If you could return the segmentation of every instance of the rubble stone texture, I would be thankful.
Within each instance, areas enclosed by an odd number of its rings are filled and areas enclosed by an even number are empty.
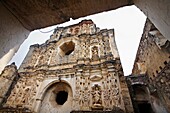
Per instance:
[[[169,60],[169,52],[170,54],[169,47],[169,41],[164,37],[161,34],[150,21],[151,20],[147,20],[141,40],[139,46],[136,57],[134,67],[132,71],[133,74],[145,74],[147,71],[147,73],[151,79],[155,77],[156,76],[158,72],[160,72],[163,67],[165,67],[165,62],[168,62]]]
[[[151,81],[150,84],[153,85],[154,88],[157,89],[158,94],[161,98],[162,96],[162,101],[164,102],[165,106],[169,111],[170,109],[170,83],[169,79],[170,81],[170,75],[169,77],[170,73],[170,62],[168,62],[164,68],[160,73],[158,73],[157,77],[153,78],[155,79]]]
[[[170,81],[169,75],[170,71],[170,65],[169,61],[170,57],[170,43],[159,31],[151,22],[151,21],[147,19],[142,37],[140,43],[136,57],[135,63],[134,64],[133,71],[131,77],[128,77],[130,81],[133,81],[129,84],[132,86],[130,86],[132,90],[130,92],[133,98],[132,99],[134,105],[134,109],[138,111],[140,102],[144,101],[144,98],[138,98],[138,99],[135,97],[142,97],[142,95],[147,95],[144,97],[148,97],[147,102],[151,105],[150,107],[153,111],[155,113],[169,113],[170,111],[170,86],[169,79]],[[142,75],[147,79],[144,80],[140,79],[141,74]],[[146,100],[144,104],[146,105]],[[140,92],[143,90],[143,93]],[[137,82],[134,81],[137,80]],[[136,104],[137,107],[135,107]],[[136,92],[138,93],[133,93]]]
[[[20,77],[11,93],[3,107],[10,108],[18,108],[26,109],[31,112],[49,113],[49,112],[53,113],[56,112],[60,113],[79,112],[90,112],[88,111],[95,112],[120,112],[133,113],[133,109],[129,93],[123,72],[118,53],[115,41],[114,33],[114,29],[106,30],[101,30],[90,20],[83,20],[83,21],[75,25],[64,27],[57,28],[51,36],[49,40],[45,43],[41,45],[34,45],[30,47],[30,50],[18,71]]]
[[[6,101],[7,98],[11,92],[11,90],[17,81],[18,77],[17,66],[16,68],[15,64],[11,64],[11,65],[5,67],[5,68],[1,74],[0,77],[0,82],[1,80],[0,85],[0,107],[2,107],[2,106]]]

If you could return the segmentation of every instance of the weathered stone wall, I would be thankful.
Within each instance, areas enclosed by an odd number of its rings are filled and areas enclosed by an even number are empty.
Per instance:
[[[163,46],[167,44],[165,42],[164,44],[159,46],[160,45],[156,43],[157,41],[155,40],[160,38],[156,35],[151,33],[154,31],[158,31],[148,19],[145,25],[144,31],[141,39],[137,53],[132,74],[136,75],[140,74],[144,74],[147,73],[150,79],[154,78],[157,75],[158,71],[159,73],[164,66],[165,68],[165,63],[169,61],[169,57],[170,55],[168,49],[169,47],[167,46],[166,48]],[[168,40],[167,43],[169,43]]]
[[[60,65],[62,65],[57,67],[58,68],[64,68],[62,67],[65,66],[60,64],[74,64],[78,61],[77,60],[81,63],[82,62],[89,62],[92,57],[92,50],[94,46],[97,47],[98,51],[99,51],[98,54],[101,58],[109,56],[111,52],[113,53],[114,57],[115,58],[119,58],[114,38],[114,30],[103,30],[99,32],[93,23],[94,22],[88,21],[84,22],[83,20],[83,22],[77,25],[72,26],[68,28],[57,28],[53,35],[51,37],[45,44],[39,45],[34,45],[30,47],[30,50],[23,62],[21,66],[19,71],[22,72],[22,69],[28,68],[32,67],[32,68],[41,66],[42,69],[43,65],[45,69],[47,65],[49,65],[53,66]],[[61,49],[60,47],[66,43],[68,42],[72,42],[75,44],[75,48],[73,52],[69,55],[65,55],[63,58],[61,54]],[[77,31],[74,30],[76,29]],[[81,31],[83,30],[84,32]]]
[[[47,108],[44,110],[47,110],[49,104],[43,98],[43,94],[47,91],[44,89],[48,84],[46,83],[50,83],[54,81],[54,83],[65,81],[72,87],[73,95],[71,102],[72,101],[73,102],[72,107],[74,108],[70,109],[68,107],[64,110],[90,110],[93,105],[93,92],[94,94],[93,88],[91,87],[98,83],[101,88],[100,90],[101,94],[101,102],[99,105],[101,104],[104,110],[112,110],[112,107],[115,106],[120,108],[124,111],[131,112],[133,111],[129,94],[123,74],[123,72],[119,70],[120,61],[118,60],[110,60],[110,64],[106,61],[100,64],[92,65],[94,66],[86,65],[77,65],[76,67],[64,69],[62,71],[61,69],[57,70],[47,70],[43,69],[37,71],[33,70],[30,72],[24,72],[20,73],[20,78],[15,86],[14,90],[13,91],[8,99],[6,104],[4,105],[6,106],[15,108],[19,105],[29,109],[32,110],[34,109],[36,111],[38,105],[36,104],[39,100],[42,104],[43,108]],[[57,109],[54,107],[49,110],[54,111],[56,111]],[[44,109],[40,108],[38,109],[42,110]],[[59,109],[58,111],[60,111],[63,109]],[[98,73],[96,76],[96,72]],[[48,95],[50,94],[49,92]],[[42,99],[41,97],[42,94]],[[41,111],[44,112],[46,111]]]
[[[34,45],[30,47],[30,50],[20,68],[19,71],[20,76],[21,76],[6,103],[5,106],[10,107],[17,108],[17,106],[21,106],[22,108],[26,108],[32,111],[37,112],[46,113],[47,111],[51,112],[55,112],[88,111],[96,110],[105,111],[112,111],[114,107],[118,108],[127,113],[132,113],[133,111],[132,105],[125,79],[123,75],[123,71],[122,68],[115,43],[114,32],[113,30],[96,30],[94,23],[90,20],[86,20],[76,25],[64,28],[58,28],[51,37],[45,44],[39,45]],[[60,91],[66,91],[68,94],[67,101],[62,105],[57,104],[55,100],[55,95]],[[59,83],[63,84],[63,88],[58,85]]]
[[[165,67],[160,71],[162,72],[159,72],[155,78],[151,81],[150,82],[151,86],[152,84],[153,86],[156,90],[158,93],[158,97],[160,98],[161,96],[161,99],[163,103],[163,104],[169,111],[170,113],[170,83],[169,79],[170,81],[170,75],[169,77],[170,71],[170,62],[168,62]]]
[[[139,76],[140,74],[144,74],[148,79],[147,81],[146,88],[148,88],[149,93],[148,97],[152,106],[153,111],[156,113],[167,113],[170,111],[169,98],[169,89],[170,91],[168,74],[169,72],[169,59],[170,54],[169,49],[170,51],[169,41],[165,38],[162,35],[149,20],[147,20],[142,37],[138,50],[135,61],[132,74]]]
[[[1,80],[0,85],[0,107],[2,107],[2,106],[6,101],[11,92],[11,91],[16,83],[19,76],[18,77],[17,66],[16,68],[15,64],[11,64],[11,65],[6,66],[2,73],[0,75],[0,82]]]
[[[0,15],[1,19],[0,24],[0,34],[1,38],[0,45],[1,45],[0,52],[0,74],[4,68],[11,59],[25,39],[27,38],[30,32],[24,28],[20,22],[4,5],[0,0]]]

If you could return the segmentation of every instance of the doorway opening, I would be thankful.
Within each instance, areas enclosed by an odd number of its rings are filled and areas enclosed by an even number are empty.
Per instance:
[[[152,109],[151,104],[146,102],[142,102],[144,103],[139,103],[138,105],[139,113],[154,113]]]

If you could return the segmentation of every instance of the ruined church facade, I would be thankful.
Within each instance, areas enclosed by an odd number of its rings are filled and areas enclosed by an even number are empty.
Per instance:
[[[31,112],[48,113],[64,113],[86,111],[110,111],[132,113],[133,109],[129,93],[123,72],[115,41],[114,33],[114,29],[106,30],[101,30],[90,20],[84,20],[77,24],[71,26],[65,27],[58,27],[51,36],[44,44],[40,45],[36,44],[31,46],[29,51],[25,59],[20,67],[17,71],[15,83],[10,82],[7,80],[9,87],[4,87],[3,90],[9,93],[1,94],[2,99],[1,104],[2,107],[11,108],[21,108]],[[12,73],[8,73],[8,71],[12,67],[8,66],[1,74],[0,78],[8,78]],[[0,85],[3,87],[3,84]],[[14,70],[11,71],[15,72]]]

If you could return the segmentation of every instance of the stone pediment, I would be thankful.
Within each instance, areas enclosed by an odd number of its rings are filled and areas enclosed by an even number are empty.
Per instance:
[[[91,81],[100,81],[103,77],[100,75],[91,75],[90,78]]]

